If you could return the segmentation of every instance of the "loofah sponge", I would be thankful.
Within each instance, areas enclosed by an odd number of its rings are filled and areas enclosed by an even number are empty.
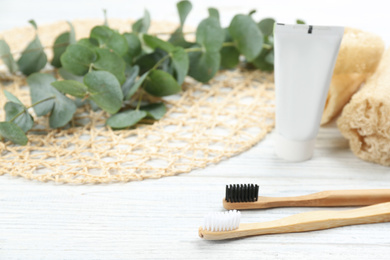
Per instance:
[[[346,27],[336,63],[325,107],[321,121],[321,124],[325,124],[332,120],[335,116],[339,114],[343,107],[347,104],[351,97],[359,88],[362,83],[374,72],[378,65],[382,56],[384,49],[384,42],[380,37],[374,34]]]
[[[379,60],[383,53],[384,49],[384,43],[382,39],[378,36],[372,33],[365,32],[357,29],[349,28],[345,28],[345,31],[334,70],[334,74],[359,73],[373,73],[377,67]]]
[[[350,102],[344,108],[341,116],[338,121],[338,126],[341,132],[349,141],[351,149],[355,155],[362,159],[384,165],[390,166],[390,49],[385,52],[378,68],[372,76],[367,81],[363,88],[353,96]]]

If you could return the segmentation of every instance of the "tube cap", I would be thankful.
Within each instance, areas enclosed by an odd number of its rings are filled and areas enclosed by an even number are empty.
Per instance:
[[[277,133],[276,132],[275,145],[275,151],[277,156],[288,161],[297,162],[308,160],[312,157],[315,143],[315,139],[308,140],[302,141],[296,141],[288,139],[284,137]]]

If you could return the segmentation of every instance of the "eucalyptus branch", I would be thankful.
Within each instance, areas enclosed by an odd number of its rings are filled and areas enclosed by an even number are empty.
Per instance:
[[[13,122],[16,118],[25,112],[25,110],[29,110],[28,109],[33,107],[44,102],[55,98],[55,96],[51,96],[51,97],[46,98],[35,103],[27,107],[23,110],[17,114],[11,119],[10,120],[9,122]]]
[[[37,34],[23,51],[11,51],[5,40],[0,40],[0,56],[10,72],[14,73],[18,70],[27,77],[27,81],[31,88],[30,94],[39,89],[39,93],[33,94],[35,103],[14,115],[10,108],[6,112],[13,123],[5,124],[0,124],[0,130],[7,131],[6,127],[13,127],[14,121],[28,109],[51,99],[56,99],[49,122],[51,128],[59,128],[69,123],[76,111],[75,101],[66,97],[65,94],[92,101],[91,104],[111,114],[106,123],[111,127],[117,129],[130,127],[146,117],[158,120],[165,114],[166,108],[163,102],[150,102],[144,105],[142,97],[146,94],[160,98],[179,93],[187,75],[200,82],[207,83],[215,76],[219,69],[235,69],[244,58],[256,67],[264,71],[273,71],[273,43],[271,39],[275,20],[270,18],[255,22],[250,15],[237,14],[225,29],[220,26],[218,10],[213,9],[194,31],[183,32],[184,24],[187,16],[192,8],[192,4],[186,0],[182,0],[177,4],[180,20],[180,27],[172,32],[148,33],[151,22],[150,14],[145,10],[144,16],[131,25],[132,31],[122,33],[109,27],[105,10],[104,15],[105,23],[92,28],[88,37],[76,41],[73,25],[69,23],[70,31],[61,33],[57,37],[52,45],[43,46]],[[18,120],[18,126],[24,131],[14,134],[4,137],[18,144],[25,144],[25,134],[34,124],[32,117],[26,117],[28,121]],[[47,64],[47,48],[55,52],[50,63],[53,67],[58,68],[63,80],[57,80],[51,74],[39,73]],[[172,70],[167,71],[158,69],[170,58]],[[195,36],[196,40],[185,39],[187,35]],[[16,62],[12,56],[22,54]],[[170,53],[161,56],[161,50],[165,50]],[[231,39],[225,42],[227,31]],[[146,45],[151,48],[151,52],[144,50]],[[47,97],[47,93],[53,93],[54,97]],[[91,40],[100,43],[95,46]],[[201,55],[188,55],[194,52]],[[30,23],[37,29],[35,22]],[[127,104],[132,103],[130,110]],[[53,87],[59,91],[53,92]],[[61,111],[61,117],[57,112]]]

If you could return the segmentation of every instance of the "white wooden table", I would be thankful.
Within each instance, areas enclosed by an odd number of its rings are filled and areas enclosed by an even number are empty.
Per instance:
[[[347,142],[333,124],[320,130],[313,159],[302,163],[288,163],[277,158],[273,152],[273,134],[268,135],[263,141],[248,151],[215,165],[186,174],[154,180],[117,184],[89,185],[67,185],[51,183],[44,183],[6,176],[0,176],[0,259],[210,259],[330,259],[388,259],[390,251],[390,223],[351,226],[312,232],[261,236],[236,240],[213,242],[198,238],[198,228],[205,214],[210,211],[221,211],[226,184],[247,183],[256,183],[260,185],[260,194],[267,196],[283,196],[298,195],[331,189],[389,188],[390,178],[390,169],[360,160],[350,152]],[[290,22],[296,17],[304,18],[315,24],[322,23],[328,18],[330,25],[344,20],[348,25],[358,27],[364,23],[366,27],[386,38],[385,27],[378,19],[385,19],[389,25],[389,18],[382,9],[361,3],[360,10],[365,10],[362,23],[355,14],[349,20],[337,10],[330,17],[325,14],[341,1],[320,4],[309,13],[311,2],[281,5],[285,1],[278,1],[274,3],[243,1],[239,4],[232,1],[215,1],[212,6],[221,7],[221,14],[227,16],[252,9],[257,8],[266,15],[284,18]],[[41,4],[48,4],[46,0],[34,1],[34,7],[27,0],[19,1],[6,0],[0,3],[0,29],[9,29],[32,17],[47,22],[66,18],[99,17],[104,2],[77,1],[80,10],[89,7],[88,15],[72,10],[75,0],[48,5],[47,9],[42,9]],[[242,222],[253,222],[273,220],[296,213],[314,210],[313,208],[277,208],[243,212]],[[171,20],[175,1],[164,1],[164,5],[171,9],[165,11],[157,1],[148,0],[143,3],[158,18]],[[112,16],[124,17],[125,13],[134,6],[130,14],[138,18],[143,8],[132,0],[123,11],[119,5],[125,5],[125,1],[112,1]],[[204,18],[208,1],[198,1],[195,12],[200,12]],[[56,8],[64,9],[57,15],[51,12]],[[342,3],[343,9],[348,4]]]

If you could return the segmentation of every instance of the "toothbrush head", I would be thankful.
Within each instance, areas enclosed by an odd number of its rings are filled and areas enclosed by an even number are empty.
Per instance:
[[[226,185],[226,193],[225,200],[228,202],[253,202],[258,200],[258,195],[259,187],[258,185],[250,184],[236,184],[234,185]]]
[[[231,211],[219,212],[212,212],[207,214],[204,218],[203,230],[211,231],[216,232],[225,231],[229,231],[237,229],[239,227],[241,215],[241,212],[236,210],[229,210]]]

